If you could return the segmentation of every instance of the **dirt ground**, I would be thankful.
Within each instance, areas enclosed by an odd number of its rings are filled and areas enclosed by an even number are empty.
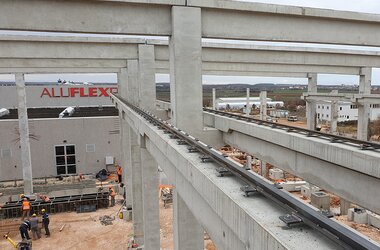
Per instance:
[[[41,239],[33,241],[33,249],[44,250],[48,250],[53,249],[57,250],[96,249],[110,249],[126,250],[129,239],[133,236],[133,226],[132,222],[127,222],[118,218],[117,213],[121,205],[121,200],[117,199],[118,203],[115,207],[99,210],[95,212],[78,214],[74,212],[55,214],[50,214],[50,225],[51,237],[47,238],[43,235]],[[160,227],[161,249],[166,250],[170,250],[174,248],[173,239],[173,209],[171,204],[165,209],[160,199]],[[18,230],[18,226],[21,222],[20,219],[9,220],[0,221],[0,231],[8,231],[9,225],[16,225],[9,234],[12,239],[17,242],[21,240]],[[112,225],[105,226],[100,223],[99,217],[107,215],[115,218]],[[14,249],[11,244],[1,237],[0,240],[0,250]],[[211,240],[207,238],[205,240],[205,249],[210,250],[216,249]],[[61,233],[59,230],[63,224],[66,224]],[[31,232],[28,234],[31,236]]]

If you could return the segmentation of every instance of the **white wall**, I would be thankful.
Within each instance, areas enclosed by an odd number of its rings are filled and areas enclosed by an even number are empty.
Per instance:
[[[56,176],[54,145],[73,144],[76,146],[76,155],[77,173],[94,173],[105,167],[105,156],[115,156],[116,160],[120,160],[120,134],[115,132],[119,130],[120,126],[118,117],[93,117],[89,118],[43,119],[29,119],[30,132],[31,154],[33,177]],[[20,155],[20,149],[17,120],[0,120],[0,180],[22,179],[22,171]],[[86,144],[95,144],[95,152],[90,153],[86,151]],[[1,153],[8,153],[11,149],[11,156],[5,156]]]

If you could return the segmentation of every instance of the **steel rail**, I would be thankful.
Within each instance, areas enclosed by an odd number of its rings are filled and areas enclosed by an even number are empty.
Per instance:
[[[187,133],[150,113],[135,106],[119,96],[115,96],[133,111],[144,118],[150,123],[164,130],[173,135],[172,138],[184,141],[188,145],[196,148],[199,152],[204,154],[223,167],[227,168],[231,172],[237,177],[243,180],[248,184],[256,188],[258,192],[280,205],[288,211],[302,218],[304,223],[316,229],[334,241],[341,246],[346,249],[365,250],[380,250],[379,246],[371,240],[363,237],[337,222],[330,219],[321,213],[289,194],[280,189],[275,185],[264,180],[256,174],[246,170],[226,155],[224,155],[212,147],[205,144],[198,139],[193,137]]]
[[[262,120],[231,113],[215,110],[204,108],[203,107],[203,111],[223,116],[254,123],[260,125],[270,126],[270,127],[274,128],[287,130],[289,132],[297,132],[306,134],[308,136],[317,136],[321,138],[325,138],[335,143],[341,142],[344,143],[344,142],[353,144],[357,145],[362,149],[380,149],[380,144],[378,143],[360,140],[337,135],[329,134],[322,132],[293,126],[276,123]]]

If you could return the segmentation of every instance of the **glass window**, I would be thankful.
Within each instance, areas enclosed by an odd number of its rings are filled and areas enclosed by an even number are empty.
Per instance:
[[[75,174],[76,172],[76,162],[75,149],[75,145],[65,145],[61,146],[55,146],[55,160],[56,164],[57,172],[58,175],[71,174]]]

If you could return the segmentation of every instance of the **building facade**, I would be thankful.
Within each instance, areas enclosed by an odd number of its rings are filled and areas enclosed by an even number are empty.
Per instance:
[[[350,102],[338,102],[337,106],[338,112],[338,122],[351,121],[357,121],[358,119],[358,106]],[[331,121],[332,110],[331,109],[331,102],[327,101],[323,101],[325,102],[318,102],[316,106],[317,119],[320,121]],[[371,104],[370,107],[370,120],[375,120],[379,118],[380,114],[380,105],[378,104]]]

